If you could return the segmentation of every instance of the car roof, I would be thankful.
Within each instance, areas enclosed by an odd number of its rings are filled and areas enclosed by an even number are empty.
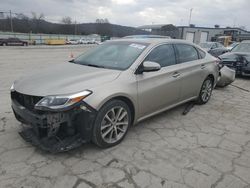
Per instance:
[[[126,36],[122,38],[166,38],[171,39],[171,37],[170,36],[156,35],[128,35],[130,36]]]
[[[120,39],[111,40],[110,42],[121,42],[125,41],[129,42],[140,43],[154,44],[169,43],[183,43],[187,44],[196,45],[186,40],[176,39],[160,38],[122,38]]]

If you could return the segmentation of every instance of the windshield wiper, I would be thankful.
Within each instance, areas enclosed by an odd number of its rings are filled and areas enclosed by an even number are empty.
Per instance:
[[[106,68],[104,66],[91,64],[82,64],[84,65],[98,68]]]

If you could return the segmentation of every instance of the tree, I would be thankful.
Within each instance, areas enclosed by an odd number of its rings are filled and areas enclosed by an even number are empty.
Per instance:
[[[37,13],[33,12],[31,12],[32,16],[32,19],[35,20],[44,20],[45,17],[43,13],[41,13],[38,15]]]
[[[67,16],[65,17],[63,17],[61,22],[64,24],[69,24],[67,25],[72,24],[72,20],[71,17]]]
[[[239,28],[243,30],[247,30],[245,26],[239,26]]]
[[[35,33],[42,32],[43,32],[43,28],[41,27],[40,29],[40,26],[42,22],[43,20],[44,22],[45,17],[43,13],[38,14],[34,12],[31,12],[32,16],[32,21],[35,25],[35,31],[34,31]]]
[[[96,19],[96,23],[100,24],[109,23],[109,21],[106,17],[105,19]]]
[[[0,19],[4,19],[5,17],[4,12],[0,12]]]
[[[27,15],[26,17],[26,15],[22,13],[18,13],[17,15],[16,13],[16,18],[19,19],[24,20],[28,20],[29,19]]]

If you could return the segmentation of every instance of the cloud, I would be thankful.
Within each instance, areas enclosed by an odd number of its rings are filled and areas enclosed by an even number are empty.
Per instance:
[[[198,26],[208,26],[212,27],[216,24],[223,26],[246,26],[250,31],[250,23],[248,19],[250,16],[250,0],[244,0],[177,0],[174,1],[170,0],[42,0],[44,1],[36,0],[1,0],[1,10],[11,10],[14,12],[30,14],[31,10],[38,13],[44,13],[46,18],[50,21],[59,22],[63,16],[69,16],[78,22],[93,22],[98,18],[108,18],[111,23],[132,26],[137,26],[155,23],[156,24],[164,24],[187,25],[188,23],[190,9],[193,7],[191,24],[192,23]]]

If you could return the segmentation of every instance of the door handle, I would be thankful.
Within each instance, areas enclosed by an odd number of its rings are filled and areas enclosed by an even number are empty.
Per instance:
[[[176,78],[180,76],[180,73],[178,72],[174,72],[172,76],[172,77]]]
[[[203,64],[201,65],[201,69],[203,69],[207,67],[205,66],[207,65]]]

